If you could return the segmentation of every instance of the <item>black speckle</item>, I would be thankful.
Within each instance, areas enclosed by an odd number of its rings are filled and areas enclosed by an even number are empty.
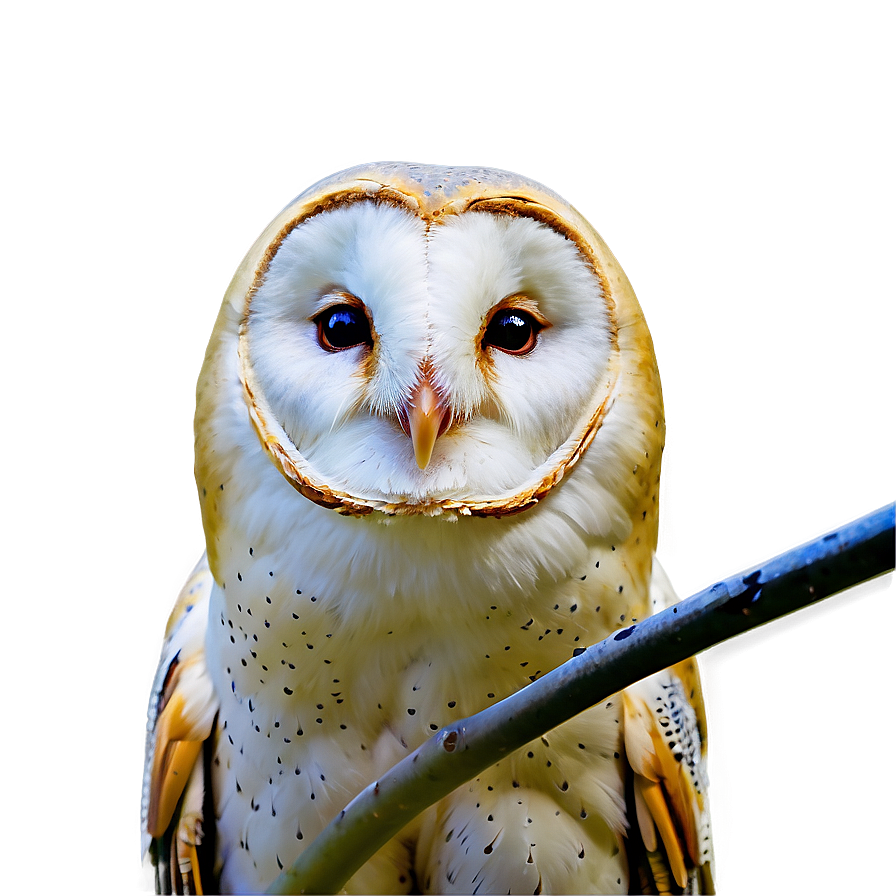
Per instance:
[[[447,703],[448,708],[454,708],[456,705],[456,701],[452,700]]]
[[[414,708],[407,708],[407,713],[412,716],[416,714],[416,709]]]
[[[283,690],[286,695],[288,696],[293,695],[294,691],[288,687],[284,686]]]
[[[637,626],[630,626],[630,627],[619,632],[614,636],[614,641],[619,641],[623,640],[627,638],[632,634],[636,627]]]
[[[579,647],[574,649],[573,654],[574,657],[580,656],[582,654],[586,652],[586,648]]]
[[[570,607],[570,612],[575,612],[577,609],[577,604],[572,604]]]

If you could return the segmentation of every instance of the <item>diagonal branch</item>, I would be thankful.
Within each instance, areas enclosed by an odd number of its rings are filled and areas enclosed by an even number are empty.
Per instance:
[[[766,563],[717,584],[590,647],[519,692],[473,716],[446,727],[359,794],[270,887],[268,893],[335,893],[382,846],[423,810],[511,752],[634,682],[743,632],[894,569],[894,507],[893,503],[829,534],[776,557]]]

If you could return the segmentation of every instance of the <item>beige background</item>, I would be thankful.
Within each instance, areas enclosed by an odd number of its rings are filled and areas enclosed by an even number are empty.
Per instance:
[[[49,873],[55,888],[127,893],[146,886],[138,861],[138,817],[145,705],[167,611],[202,547],[192,476],[193,386],[221,296],[237,263],[266,223],[292,196],[323,175],[359,162],[388,158],[497,166],[531,175],[565,196],[593,222],[617,255],[635,287],[654,335],[664,383],[668,423],[660,553],[682,596],[884,504],[894,498],[893,450],[893,56],[884,4],[586,4],[548,4],[529,14],[508,3],[386,4],[250,4],[54,2],[6,11],[3,75],[4,439],[3,680],[6,686],[3,770],[7,886],[29,887]],[[711,796],[721,893],[835,892],[877,888],[892,825],[890,670],[893,579],[865,587],[712,651],[704,660],[711,729]]]

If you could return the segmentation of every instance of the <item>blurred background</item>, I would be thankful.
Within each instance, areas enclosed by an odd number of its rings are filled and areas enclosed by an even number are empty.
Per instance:
[[[86,2],[19,5],[6,11],[2,73],[4,310],[4,649],[0,660],[7,689],[2,791],[7,814],[5,885],[32,886],[51,859],[56,886],[135,894],[149,886],[139,864],[139,807],[146,702],[168,611],[203,546],[192,474],[192,420],[195,381],[222,295],[238,262],[270,218],[304,187],[345,166],[382,159],[494,166],[525,173],[565,196],[596,226],[622,263],[648,316],[663,377],[668,426],[662,497],[661,559],[682,597],[872,510],[894,499],[893,348],[894,146],[892,20],[880,3],[569,3],[530,8],[499,2],[340,4],[160,2],[140,5]],[[891,575],[710,651],[702,659],[710,721],[711,797],[720,893],[837,892],[879,887],[881,858],[889,853],[893,787],[886,757],[893,724],[887,707],[894,591]]]

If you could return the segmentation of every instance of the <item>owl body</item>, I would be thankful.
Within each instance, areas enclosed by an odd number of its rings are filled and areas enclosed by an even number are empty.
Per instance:
[[[313,187],[283,211],[250,251],[225,298],[200,377],[196,423],[196,473],[209,559],[200,597],[178,616],[206,621],[203,648],[188,653],[175,623],[163,659],[150,741],[148,833],[159,842],[172,829],[171,867],[197,867],[206,806],[214,805],[214,857],[207,862],[222,891],[262,891],[358,792],[445,725],[490,706],[568,660],[575,651],[643,618],[666,595],[654,562],[660,458],[664,434],[659,382],[648,331],[627,281],[604,243],[570,206],[540,186],[503,172],[389,164],[348,171]],[[650,744],[653,719],[631,722],[634,692],[627,704],[619,694],[512,754],[428,810],[365,865],[347,885],[354,892],[627,892],[635,853],[672,865],[680,885],[693,876],[674,856],[676,845],[656,836],[656,800],[648,783],[682,774],[693,791],[676,847],[693,870],[709,860],[681,831],[689,827],[706,838],[700,738],[695,724],[673,737],[680,756]],[[207,740],[211,751],[208,777],[185,746]],[[168,786],[174,766],[188,781],[179,810],[167,809],[184,785]],[[641,830],[647,851],[626,848],[635,830]],[[653,686],[662,698],[673,678]],[[656,695],[642,684],[644,705]]]

